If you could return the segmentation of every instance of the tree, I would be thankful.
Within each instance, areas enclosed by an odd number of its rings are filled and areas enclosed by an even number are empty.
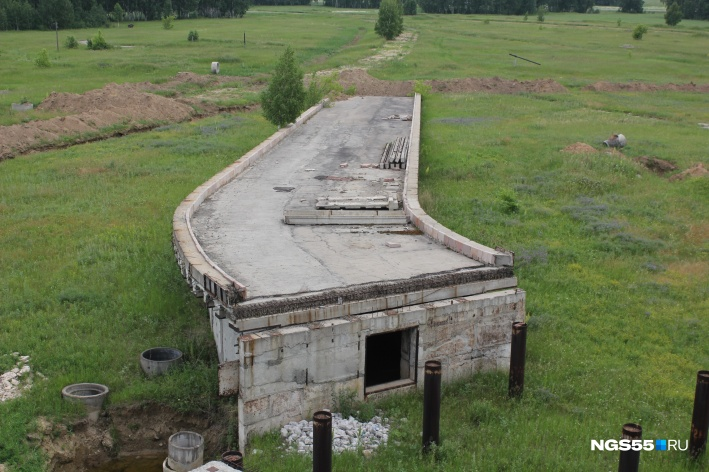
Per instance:
[[[261,100],[264,116],[271,122],[281,127],[289,123],[294,122],[304,108],[305,92],[303,84],[303,73],[296,63],[293,49],[288,46],[278,62],[268,87],[261,95]]]
[[[55,22],[59,28],[68,28],[73,25],[74,17],[74,10],[70,0],[44,0],[39,6],[38,12],[42,22],[48,29],[55,29]]]
[[[644,0],[621,0],[620,5],[621,12],[628,13],[643,13]]]
[[[124,10],[118,2],[114,4],[113,12],[114,18],[117,23],[118,23],[118,27],[120,26],[120,22],[122,19],[124,14]]]
[[[404,16],[405,15],[416,15],[417,13],[417,5],[416,0],[404,0],[403,7]]]
[[[671,5],[667,7],[667,10],[664,16],[666,24],[670,26],[676,26],[682,19],[682,12],[681,8],[675,0]]]
[[[398,36],[403,30],[403,10],[399,0],[382,0],[379,10],[379,14],[378,19],[375,25],[375,32],[379,35],[384,37],[388,40],[391,40]]]

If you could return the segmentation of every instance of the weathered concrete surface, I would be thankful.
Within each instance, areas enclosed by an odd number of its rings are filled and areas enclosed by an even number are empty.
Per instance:
[[[341,389],[355,390],[360,398],[365,398],[365,339],[370,335],[414,328],[418,330],[417,372],[409,383],[421,387],[424,379],[423,366],[427,360],[440,360],[443,365],[443,380],[447,381],[484,370],[505,369],[509,365],[511,330],[513,322],[524,320],[525,294],[522,290],[510,289],[420,305],[309,324],[280,328],[240,337],[239,433],[242,448],[246,442],[249,434],[268,431],[290,421],[299,420],[320,409],[334,407],[333,400]]]
[[[318,409],[332,407],[332,400],[341,389],[354,390],[361,400],[416,388],[422,381],[425,360],[441,360],[446,380],[488,369],[507,369],[512,322],[524,320],[525,291],[519,290],[512,269],[512,254],[476,243],[438,224],[419,207],[417,178],[421,101],[416,98],[357,97],[321,111],[311,110],[295,126],[278,133],[191,194],[176,212],[174,236],[177,259],[194,292],[206,302],[221,362],[219,372],[220,394],[239,396],[239,441],[243,449],[251,433],[263,431],[303,418]],[[374,168],[386,143],[408,134],[410,141],[408,168],[404,171]],[[413,224],[380,224],[405,214]],[[412,122],[386,118],[414,113]],[[359,209],[341,210],[337,206],[352,208],[365,201]]]
[[[325,290],[340,287],[421,276],[425,274],[482,266],[479,262],[455,253],[406,226],[294,226],[283,224],[283,210],[313,209],[320,196],[363,196],[387,194],[401,195],[404,175],[402,171],[359,167],[364,164],[377,162],[385,144],[399,136],[409,136],[411,122],[385,119],[393,114],[410,115],[413,110],[413,98],[357,97],[324,109],[235,180],[203,202],[192,218],[192,228],[206,254],[229,275],[245,285],[250,299]],[[400,247],[387,247],[386,242],[400,243]]]

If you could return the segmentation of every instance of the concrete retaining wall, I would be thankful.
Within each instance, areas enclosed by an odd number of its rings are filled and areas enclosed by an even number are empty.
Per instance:
[[[427,235],[455,251],[475,260],[494,266],[513,266],[513,260],[512,253],[495,250],[468,239],[441,225],[427,214],[421,207],[418,200],[418,187],[421,116],[421,94],[415,94],[411,133],[409,139],[409,148],[403,198],[404,209],[411,223]]]
[[[411,383],[413,388],[423,385],[423,366],[428,359],[442,361],[444,382],[484,370],[507,369],[509,364],[512,322],[524,320],[525,308],[525,293],[517,288],[499,291],[351,317],[282,328],[241,336],[240,341],[239,399],[238,404],[240,445],[243,449],[250,434],[264,432],[289,422],[309,417],[314,411],[334,407],[333,400],[341,390],[355,390],[360,399],[365,398],[365,355],[366,338],[371,335],[415,328],[418,332],[417,375]]]

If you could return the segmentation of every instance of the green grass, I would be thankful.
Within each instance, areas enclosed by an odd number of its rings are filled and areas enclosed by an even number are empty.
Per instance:
[[[182,199],[196,187],[272,133],[275,129],[257,114],[219,116],[189,124],[167,126],[163,130],[17,158],[2,163],[0,186],[0,265],[3,269],[0,287],[0,351],[30,355],[32,370],[46,375],[48,381],[37,380],[30,396],[0,406],[0,462],[25,470],[39,470],[39,452],[21,440],[33,427],[32,418],[38,415],[57,417],[74,411],[58,397],[63,385],[80,382],[97,382],[111,386],[111,403],[154,399],[184,410],[212,412],[216,401],[216,355],[207,316],[200,300],[191,295],[175,263],[171,244],[172,214]],[[170,345],[182,350],[187,358],[186,366],[174,375],[148,381],[141,373],[138,360],[141,351],[157,345]]]
[[[355,453],[335,457],[335,470],[413,471],[526,470],[611,470],[617,467],[617,453],[590,452],[590,439],[618,438],[623,422],[641,422],[645,438],[687,439],[696,370],[709,368],[709,347],[703,337],[709,330],[709,185],[706,178],[671,183],[632,162],[632,157],[651,156],[668,160],[683,168],[706,160],[706,131],[696,125],[707,120],[705,95],[692,93],[599,93],[580,90],[595,80],[708,83],[705,46],[709,23],[683,21],[677,29],[663,27],[661,15],[623,15],[605,12],[598,15],[549,14],[543,25],[517,17],[416,16],[405,23],[420,34],[410,56],[378,67],[374,74],[391,79],[497,76],[521,79],[551,78],[568,86],[570,93],[549,95],[427,95],[423,107],[421,202],[441,223],[478,242],[514,250],[520,286],[526,290],[529,328],[526,391],[522,401],[507,400],[505,374],[488,373],[444,387],[441,446],[432,457],[420,458],[421,393],[389,398],[376,406],[395,422],[389,445],[367,461]],[[77,411],[58,398],[64,384],[87,381],[110,385],[110,403],[116,405],[151,399],[204,415],[213,415],[217,406],[216,354],[205,310],[181,278],[171,249],[171,219],[177,204],[196,187],[274,131],[261,116],[246,113],[221,115],[191,123],[167,125],[150,132],[0,162],[0,367],[9,365],[8,352],[30,355],[33,370],[45,375],[24,398],[0,405],[0,461],[15,471],[40,471],[45,465],[40,449],[25,439],[38,415],[69,422]],[[158,22],[102,31],[108,42],[137,47],[104,51],[67,50],[51,53],[52,68],[39,70],[31,63],[38,50],[53,45],[53,32],[0,32],[0,84],[11,92],[0,96],[0,124],[48,116],[9,114],[9,104],[25,96],[37,104],[50,90],[80,92],[112,82],[165,81],[179,71],[207,72],[211,60],[221,60],[222,74],[257,76],[270,71],[285,44],[293,44],[307,72],[356,62],[382,43],[373,33],[374,11],[343,14],[322,8],[258,8],[241,20],[188,20],[165,32]],[[277,433],[254,439],[246,464],[270,471],[308,470],[309,459],[282,453]],[[138,353],[156,345],[174,346],[186,352],[186,366],[174,374],[148,381],[139,370]],[[623,132],[629,139],[626,156],[565,154],[559,150],[577,141],[597,145],[612,132]],[[707,469],[707,458],[692,466],[684,453],[654,452],[641,455],[643,471],[698,471]],[[650,32],[638,43],[630,38],[634,23],[649,24]],[[541,62],[543,67],[513,63],[510,52]],[[186,32],[197,29],[201,40],[189,44]],[[96,31],[66,31],[81,40]]]

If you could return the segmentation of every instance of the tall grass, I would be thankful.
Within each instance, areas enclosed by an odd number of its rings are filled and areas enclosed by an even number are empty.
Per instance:
[[[170,126],[166,130],[17,158],[2,163],[0,178],[0,315],[0,352],[31,355],[31,368],[47,377],[46,381],[37,376],[31,392],[21,399],[0,406],[0,461],[19,471],[41,470],[41,453],[22,439],[34,428],[32,419],[40,414],[55,418],[74,412],[58,395],[64,385],[80,382],[98,382],[111,386],[110,402],[149,400],[165,402],[177,408],[211,414],[216,400],[216,352],[203,304],[189,293],[176,265],[171,245],[171,222],[174,209],[189,192],[272,133],[274,128],[257,115],[223,115],[196,123]],[[148,381],[141,373],[138,360],[142,350],[158,345],[175,346],[186,354],[186,366],[174,375]]]

